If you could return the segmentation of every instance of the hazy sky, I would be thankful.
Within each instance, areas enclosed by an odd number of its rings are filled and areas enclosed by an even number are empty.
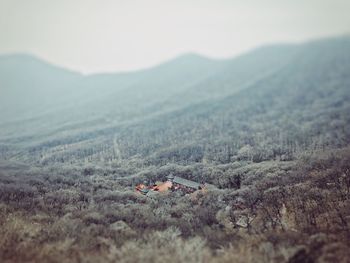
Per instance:
[[[84,72],[132,70],[150,66],[186,52],[195,52],[212,57],[230,57],[262,44],[280,42],[297,42],[324,36],[350,33],[350,0],[178,0],[14,0],[0,0],[0,53],[26,52],[34,54],[53,63]]]

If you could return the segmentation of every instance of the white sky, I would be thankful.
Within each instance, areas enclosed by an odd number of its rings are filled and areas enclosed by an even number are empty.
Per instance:
[[[62,66],[83,72],[122,71],[148,67],[186,52],[195,52],[211,57],[231,57],[257,46],[268,43],[285,42],[297,42],[331,35],[346,34],[350,33],[350,0],[3,0],[0,0],[0,53],[30,53]]]

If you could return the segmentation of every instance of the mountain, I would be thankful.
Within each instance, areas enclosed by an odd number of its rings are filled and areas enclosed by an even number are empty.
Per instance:
[[[298,45],[283,45],[265,46],[232,59],[222,60],[211,60],[195,54],[187,54],[152,68],[128,73],[84,75],[53,66],[36,58],[26,55],[10,55],[0,57],[0,70],[1,106],[0,143],[12,150],[5,154],[6,158],[24,161],[45,163],[65,161],[80,162],[87,159],[104,160],[128,159],[137,156],[140,160],[153,163],[218,161],[225,163],[236,159],[239,150],[246,145],[253,147],[260,160],[285,156],[292,159],[295,154],[311,147],[328,147],[349,144],[349,106],[347,102],[350,83],[350,37],[341,37],[314,41]],[[276,138],[283,142],[284,148],[276,142]],[[114,152],[118,144],[118,158]]]
[[[127,73],[84,75],[57,67],[27,55],[0,56],[0,226],[0,258],[5,262],[272,262],[350,262],[349,244],[350,218],[350,36],[311,41],[303,44],[264,46],[232,59],[212,60],[193,54],[187,54],[153,68]],[[173,187],[164,192],[150,191],[151,196],[135,192],[135,186],[146,187],[165,180],[171,174],[200,184],[205,188],[192,192],[185,185]]]

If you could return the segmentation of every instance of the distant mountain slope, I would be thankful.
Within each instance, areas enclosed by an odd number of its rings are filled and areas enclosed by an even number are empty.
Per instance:
[[[120,141],[121,146],[125,140],[129,144],[123,148],[130,156],[142,152],[147,156],[151,156],[152,162],[163,163],[174,161],[186,162],[186,160],[199,161],[207,158],[221,162],[229,162],[238,157],[240,149],[246,145],[251,146],[251,154],[258,160],[270,159],[278,157],[291,158],[296,154],[312,149],[328,147],[338,147],[350,144],[350,73],[350,38],[312,42],[302,46],[292,59],[285,66],[257,81],[249,83],[246,88],[237,93],[218,100],[213,100],[191,106],[183,110],[164,116],[156,121],[151,126],[148,122],[129,128]],[[134,138],[134,147],[130,147],[130,138]],[[162,131],[161,135],[156,131]],[[153,148],[153,152],[148,151]]]
[[[31,56],[23,55],[13,55],[0,57],[0,91],[2,95],[0,99],[0,120],[6,127],[7,131],[15,136],[22,135],[21,131],[25,130],[37,134],[35,128],[44,123],[51,122],[50,127],[39,127],[44,132],[48,129],[56,129],[63,125],[85,121],[90,123],[103,119],[119,122],[138,116],[144,117],[146,108],[169,97],[210,74],[221,64],[196,55],[189,54],[163,64],[154,68],[130,73],[112,74],[101,74],[85,76],[52,66]],[[17,130],[18,124],[21,129]],[[3,132],[0,128],[0,134]]]
[[[135,72],[119,74],[103,74],[83,76],[49,65],[32,57],[24,55],[19,55],[0,57],[2,72],[0,76],[1,92],[5,95],[0,98],[2,108],[0,118],[6,126],[7,134],[29,136],[49,130],[50,134],[56,128],[61,126],[84,122],[93,122],[99,125],[110,125],[123,122],[176,110],[209,99],[226,96],[244,88],[246,84],[262,77],[278,68],[290,58],[293,53],[294,47],[283,47],[275,48],[262,48],[232,60],[213,61],[193,54],[188,54],[150,69]],[[50,127],[42,125],[50,121]],[[21,133],[26,130],[30,133]]]
[[[3,158],[45,163],[66,161],[79,162],[84,160],[107,161],[136,158],[143,162],[157,164],[207,161],[225,163],[241,158],[252,158],[256,161],[272,158],[291,158],[303,151],[321,147],[335,147],[349,144],[350,86],[350,37],[314,41],[299,45],[282,45],[263,47],[233,59],[216,61],[189,54],[147,70],[121,74],[102,74],[85,76],[54,67],[28,56],[10,56],[0,57],[0,92],[5,95],[0,97],[1,113],[0,142],[3,146]]]
[[[6,56],[0,56],[0,90],[1,94],[0,99],[0,121],[6,118],[16,119],[22,116],[39,114],[37,113],[57,104],[64,102],[65,94],[70,92],[74,94],[79,82],[83,78],[80,74],[63,69],[49,64],[29,55],[8,55]]]

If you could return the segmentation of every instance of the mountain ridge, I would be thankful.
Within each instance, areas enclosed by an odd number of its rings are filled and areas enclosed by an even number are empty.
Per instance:
[[[296,123],[306,123],[303,119],[310,119],[310,107],[328,119],[330,114],[316,107],[315,102],[328,105],[341,115],[342,127],[346,127],[347,119],[344,114],[347,110],[345,102],[349,80],[348,76],[350,47],[349,38],[336,38],[295,45],[277,45],[259,48],[230,60],[209,60],[200,56],[189,54],[144,71],[125,74],[106,74],[74,77],[67,82],[67,86],[62,86],[65,82],[55,81],[55,86],[49,88],[66,92],[56,94],[53,98],[48,92],[45,104],[40,101],[44,96],[35,96],[32,102],[30,95],[22,98],[26,103],[20,113],[13,112],[7,117],[3,117],[3,123],[0,127],[0,143],[17,149],[25,158],[34,161],[43,151],[51,153],[44,163],[54,161],[57,155],[70,155],[72,151],[91,151],[84,148],[104,149],[82,159],[101,155],[113,160],[112,148],[113,142],[118,142],[121,154],[126,159],[137,156],[147,162],[153,162],[155,156],[173,147],[195,147],[200,153],[196,161],[206,158],[214,160],[208,149],[212,147],[224,151],[228,147],[234,150],[219,162],[228,162],[245,143],[261,149],[273,144],[272,135],[287,138],[289,134],[279,135],[279,131],[263,125],[271,134],[265,134],[264,146],[258,142],[256,136],[258,124],[251,126],[248,122],[257,123],[258,115],[273,127],[277,123],[288,131],[288,122],[283,121],[288,114],[296,114],[294,118]],[[311,128],[301,131],[293,125],[292,130],[296,133],[307,133],[310,142],[295,140],[297,144],[305,144],[303,150],[320,138]],[[23,80],[12,95],[16,99],[21,94],[20,90],[27,87],[22,87]],[[347,133],[337,135],[342,144],[347,143]],[[45,85],[52,85],[51,80],[43,80],[44,86],[37,91],[45,90]],[[0,72],[0,83],[9,76]],[[16,83],[18,76],[13,73],[10,81]],[[332,140],[323,138],[325,143],[333,144]],[[329,132],[321,121],[318,125]],[[297,154],[295,150],[291,153],[283,153],[291,156]],[[240,132],[250,126],[245,135]],[[11,96],[4,99],[11,102]],[[68,145],[66,149],[60,146]],[[80,156],[76,161],[81,162]]]

